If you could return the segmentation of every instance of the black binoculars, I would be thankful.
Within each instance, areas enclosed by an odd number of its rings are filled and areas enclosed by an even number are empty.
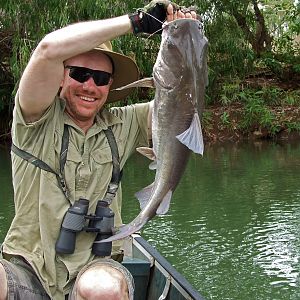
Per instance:
[[[61,227],[60,233],[55,246],[56,252],[60,254],[70,254],[74,253],[76,241],[76,234],[81,231],[92,232],[97,233],[95,241],[99,241],[112,236],[112,228],[114,225],[114,213],[109,207],[107,202],[102,200],[98,201],[94,215],[87,215],[88,211],[89,203],[87,199],[80,198],[79,200],[75,201],[73,205],[69,208],[64,217]],[[94,243],[92,247],[92,253],[98,256],[110,256],[112,249],[112,242],[107,242],[103,243]],[[86,220],[90,220],[88,225],[86,228]]]

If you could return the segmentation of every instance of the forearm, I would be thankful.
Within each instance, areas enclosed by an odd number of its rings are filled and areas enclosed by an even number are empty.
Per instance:
[[[56,59],[60,61],[63,61],[78,54],[91,50],[107,40],[111,40],[117,37],[132,31],[131,24],[127,14],[123,16],[117,17],[110,19],[92,21],[76,23],[50,33],[44,37],[36,51],[40,51],[43,56],[52,59]]]

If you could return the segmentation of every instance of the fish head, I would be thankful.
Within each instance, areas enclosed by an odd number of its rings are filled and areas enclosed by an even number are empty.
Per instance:
[[[178,86],[182,83],[180,79],[195,75],[192,73],[203,73],[205,78],[205,85],[207,82],[207,63],[206,59],[207,53],[207,40],[203,33],[203,27],[200,21],[195,19],[188,19],[179,19],[165,23],[163,27],[162,38],[158,55],[153,71],[153,76],[157,84],[166,88],[171,89]]]

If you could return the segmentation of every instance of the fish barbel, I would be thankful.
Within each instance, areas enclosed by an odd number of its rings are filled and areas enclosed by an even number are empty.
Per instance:
[[[141,211],[137,217],[130,223],[121,227],[113,236],[100,242],[108,242],[126,237],[139,230],[152,218],[156,215],[163,215],[168,211],[172,195],[182,176],[188,161],[191,152],[203,154],[203,139],[200,121],[204,105],[205,88],[207,84],[207,53],[208,41],[203,34],[201,22],[194,19],[178,19],[163,26],[162,39],[157,59],[153,69],[153,81],[156,89],[152,114],[152,133],[153,149],[147,148],[138,148],[137,150],[150,158],[155,159],[150,168],[156,169],[155,179],[153,183],[135,195],[140,202]]]

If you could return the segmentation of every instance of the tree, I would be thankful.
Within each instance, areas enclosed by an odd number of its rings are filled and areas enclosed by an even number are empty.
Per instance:
[[[238,77],[242,78],[254,69],[257,63],[257,58],[262,58],[267,65],[274,71],[281,65],[281,61],[295,62],[295,57],[299,57],[299,49],[292,45],[293,35],[300,31],[299,6],[295,6],[292,0],[265,0],[261,1],[257,0],[183,0],[179,4],[187,6],[193,4],[198,6],[198,12],[202,17],[206,34],[210,43],[209,53],[210,79],[210,87],[209,92],[213,93],[219,92],[216,86],[221,82]],[[11,99],[11,89],[17,82],[23,70],[29,59],[31,53],[43,36],[49,32],[73,22],[111,17],[127,13],[144,6],[145,1],[139,0],[122,1],[118,0],[77,0],[52,0],[48,1],[36,0],[16,0],[12,1],[2,1],[0,9],[0,71],[1,81],[5,86],[1,85],[0,95],[6,95],[3,99]],[[140,67],[142,76],[150,76],[156,57],[160,41],[159,36],[149,39],[136,38],[131,34],[117,39],[112,43],[115,49],[134,56]]]

